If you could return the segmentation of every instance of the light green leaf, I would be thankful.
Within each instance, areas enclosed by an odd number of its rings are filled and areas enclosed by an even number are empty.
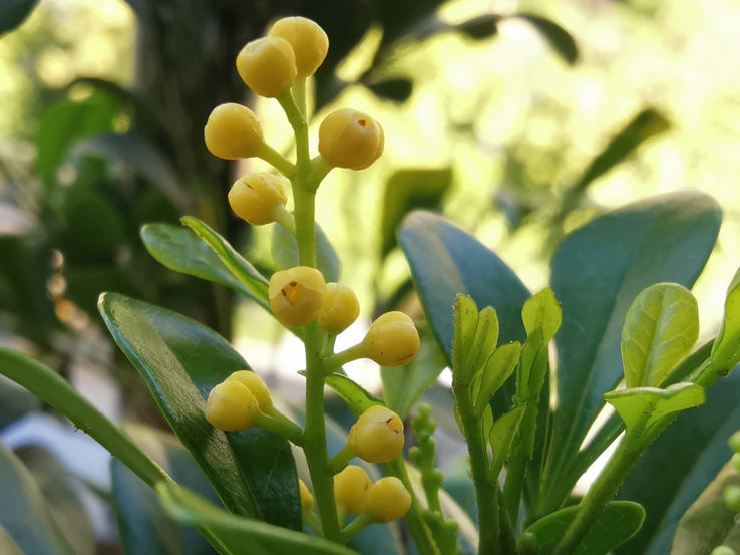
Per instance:
[[[562,310],[558,301],[550,288],[545,288],[528,299],[524,304],[522,311],[522,319],[527,334],[531,334],[538,325],[542,328],[543,341],[546,342],[553,338],[559,329],[562,323]]]
[[[267,295],[266,279],[258,280],[253,280],[253,284],[250,288],[237,278],[208,244],[189,229],[166,224],[149,224],[142,227],[140,233],[141,238],[149,254],[164,266],[172,270],[225,285],[253,299],[266,309],[270,310]]]
[[[67,541],[56,524],[36,483],[29,472],[12,452],[4,444],[0,443],[0,490],[2,494],[2,501],[0,505],[0,525],[11,539],[5,543],[14,542],[23,552],[29,555],[75,555],[74,550]],[[2,536],[0,536],[0,545],[2,545]]]
[[[645,517],[645,511],[640,504],[628,501],[615,501],[608,503],[597,519],[592,525],[572,555],[605,555],[613,549],[631,537],[640,529]],[[578,506],[571,506],[552,513],[542,518],[526,528],[525,532],[533,534],[536,538],[540,553],[548,553],[557,543],[561,539],[567,528],[574,519],[578,511]]]
[[[458,294],[455,299],[454,310],[454,336],[451,341],[452,355],[452,371],[456,379],[460,380],[464,374],[467,355],[470,351],[474,340],[478,324],[479,313],[475,302],[471,297],[462,294]]]
[[[712,348],[711,358],[713,364],[723,369],[732,369],[740,360],[740,268],[736,273],[728,289],[725,302],[725,315],[719,333]]]
[[[224,555],[272,555],[293,553],[304,555],[357,555],[357,552],[335,543],[294,531],[270,525],[256,520],[244,518],[226,512],[191,491],[173,484],[162,482],[155,487],[163,507],[170,516],[181,523],[200,526]]]
[[[497,476],[503,466],[506,462],[514,438],[527,406],[520,405],[505,413],[495,421],[488,437],[490,442],[493,453],[493,462],[491,466],[493,470],[493,475]]]
[[[326,384],[342,397],[356,417],[372,405],[380,404],[384,404],[380,398],[369,392],[344,374],[336,372],[326,376]]]
[[[521,352],[521,344],[517,342],[513,342],[502,345],[496,349],[487,361],[485,366],[479,376],[479,385],[475,402],[475,411],[480,412],[486,406],[495,392],[499,389],[512,373],[519,361],[519,357]]]
[[[548,366],[548,357],[547,342],[543,340],[542,331],[541,327],[536,327],[528,336],[522,348],[519,369],[517,375],[516,383],[517,387],[516,392],[517,399],[519,403],[523,403],[527,402],[538,394],[544,383],[544,380]]]
[[[604,394],[604,398],[613,405],[622,418],[628,431],[635,429],[639,426],[641,432],[650,429],[659,419],[668,414],[702,404],[705,399],[705,391],[701,386],[688,382],[679,382],[666,388],[644,387],[636,387],[613,391]]]
[[[679,284],[661,283],[648,287],[639,294],[628,311],[623,329],[621,346],[627,388],[644,386],[657,387],[678,363],[682,359],[689,353],[696,342],[699,332],[698,303],[689,290]]]
[[[203,222],[194,217],[186,216],[180,219],[181,223],[191,229],[213,250],[223,263],[242,284],[252,292],[251,296],[263,306],[269,308],[267,288],[268,281],[253,265],[246,260],[221,236]]]
[[[276,265],[280,269],[292,268],[300,265],[297,240],[281,225],[275,225],[273,229],[272,255]],[[338,282],[341,271],[341,263],[333,247],[319,225],[316,223],[316,252],[317,266],[327,282]]]
[[[498,340],[499,324],[495,310],[489,306],[480,311],[478,317],[478,324],[473,342],[468,352],[464,354],[466,360],[463,381],[468,384],[476,373],[482,370],[486,362],[494,351]]]

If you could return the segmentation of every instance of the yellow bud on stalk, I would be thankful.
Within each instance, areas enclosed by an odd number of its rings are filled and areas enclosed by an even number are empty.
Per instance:
[[[383,130],[379,123],[367,114],[353,109],[339,109],[326,116],[319,126],[319,152],[330,166],[355,170],[361,170],[367,168],[382,155],[384,144],[384,135]]]
[[[350,430],[348,438],[348,443],[362,460],[372,463],[380,463],[389,462],[400,456],[404,443],[404,426],[399,416],[393,410],[381,405],[373,405],[364,411]]]
[[[208,398],[205,411],[205,418],[214,428],[225,431],[241,431],[250,429],[253,425],[260,412],[257,400],[250,390],[243,384],[234,380],[228,380],[219,384],[212,389]]]
[[[366,351],[366,356],[383,366],[399,366],[410,362],[418,352],[420,344],[418,332],[411,318],[401,311],[392,311],[382,315],[373,322],[362,343]]]
[[[228,194],[229,204],[236,215],[251,224],[257,226],[272,223],[277,220],[276,212],[288,202],[280,177],[269,173],[258,173],[244,176],[235,182]]]
[[[322,274],[315,268],[299,266],[289,269],[275,272],[270,280],[268,290],[271,308],[280,322],[288,326],[302,326],[307,324],[317,317],[322,306],[326,289],[326,285]]]
[[[209,117],[204,130],[204,137],[207,148],[214,156],[228,160],[233,160],[258,156],[264,147],[263,132],[259,121],[253,111],[245,106],[235,103],[225,103],[214,108]]]
[[[260,411],[267,412],[273,405],[269,389],[262,378],[256,372],[249,370],[241,370],[232,373],[225,381],[236,381],[248,388],[257,401]]]
[[[322,307],[318,317],[318,324],[320,328],[334,334],[338,334],[343,331],[356,320],[359,314],[359,303],[355,294],[348,286],[336,283],[328,283]]]
[[[379,480],[372,485],[369,490],[363,512],[371,521],[379,523],[386,523],[403,517],[409,509],[411,504],[411,497],[401,481],[395,477],[386,477]]]
[[[302,512],[305,513],[309,512],[313,509],[314,505],[314,500],[313,496],[302,479],[299,479],[299,491],[301,503]]]
[[[327,54],[329,45],[328,37],[322,28],[312,20],[302,17],[286,17],[276,21],[267,33],[268,37],[279,37],[288,41],[293,48],[298,75],[305,77],[312,75],[323,62]]]
[[[297,73],[295,54],[289,42],[283,38],[276,36],[260,38],[245,45],[238,55],[236,62],[237,70],[242,79],[256,94],[267,97],[277,97],[290,88],[295,80]]]
[[[365,471],[361,467],[351,465],[348,466],[334,477],[334,493],[336,502],[344,511],[346,515],[353,515],[362,512],[367,497],[367,493],[372,484],[371,480]]]

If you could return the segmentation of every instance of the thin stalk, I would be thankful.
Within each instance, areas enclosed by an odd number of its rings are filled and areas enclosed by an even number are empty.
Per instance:
[[[325,372],[327,375],[332,373],[342,366],[347,363],[366,356],[366,349],[364,343],[359,343],[345,350],[327,357],[323,361]]]
[[[263,143],[257,156],[261,159],[267,162],[277,169],[283,175],[290,178],[296,172],[296,166],[289,161],[280,153],[265,143]]]
[[[357,534],[369,525],[373,523],[365,513],[361,513],[342,530],[342,543],[346,543],[352,539]]]
[[[333,474],[337,474],[343,470],[351,460],[357,456],[357,454],[353,447],[348,442],[330,461],[330,465]]]
[[[479,539],[478,554],[499,554],[500,540],[498,490],[497,484],[492,480],[488,471],[488,458],[480,418],[475,412],[468,387],[456,382],[453,386],[456,408],[460,416],[461,430],[468,446],[469,459],[472,477],[475,488],[478,511]]]
[[[293,187],[294,201],[295,236],[298,243],[300,265],[305,266],[316,267],[316,244],[315,221],[315,193],[306,191],[299,185],[294,183]]]

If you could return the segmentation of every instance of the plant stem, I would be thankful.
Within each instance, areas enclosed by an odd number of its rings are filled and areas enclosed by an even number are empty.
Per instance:
[[[334,475],[335,475],[342,471],[352,459],[356,457],[357,453],[351,445],[348,442],[330,461],[330,466]]]
[[[290,162],[281,154],[270,146],[265,143],[263,143],[257,156],[261,159],[267,162],[277,169],[282,174],[286,177],[290,177],[296,172],[296,166]]]
[[[330,374],[345,364],[352,361],[366,356],[366,349],[363,343],[359,343],[351,347],[350,347],[345,350],[327,357],[324,360],[325,374]]]
[[[294,199],[295,236],[298,242],[299,256],[300,264],[304,266],[316,267],[316,239],[314,214],[315,210],[315,194],[312,192],[308,192],[294,183],[293,189]]]
[[[472,477],[475,488],[478,511],[479,539],[478,554],[499,554],[500,540],[498,494],[498,486],[491,478],[488,471],[488,458],[481,425],[481,420],[474,410],[469,388],[458,382],[454,382],[453,387],[456,408],[460,416],[461,430],[467,443]]]
[[[357,534],[369,525],[373,523],[367,516],[365,513],[361,513],[342,530],[342,543],[346,543],[352,539]]]

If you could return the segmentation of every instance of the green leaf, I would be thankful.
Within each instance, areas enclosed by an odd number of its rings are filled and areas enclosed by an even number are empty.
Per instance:
[[[134,445],[131,440],[102,415],[92,404],[83,397],[65,380],[54,371],[31,358],[0,346],[0,373],[22,385],[50,406],[64,415],[77,427],[89,435],[115,457],[122,461],[146,483],[151,486],[160,481],[168,478],[164,471]]]
[[[148,224],[141,228],[140,235],[143,243],[150,255],[163,265],[172,270],[222,284],[235,290],[254,300],[264,308],[270,311],[267,291],[267,281],[264,277],[260,280],[250,276],[249,287],[238,279],[209,245],[191,230],[168,224]],[[235,254],[235,263],[237,263],[239,254]],[[251,268],[256,273],[257,269]]]
[[[559,329],[562,323],[562,309],[554,294],[550,288],[546,288],[529,298],[524,304],[522,311],[522,319],[526,331],[529,336],[539,325],[542,329],[542,339],[545,343],[552,339]]]
[[[640,291],[655,283],[672,281],[689,288],[698,277],[715,243],[721,219],[721,212],[716,202],[708,196],[691,191],[648,199],[605,214],[567,236],[552,260],[551,287],[563,308],[563,324],[556,338],[558,353],[558,405],[552,419],[552,436],[548,454],[551,480],[546,486],[549,507],[560,506],[580,476],[576,456],[592,423],[603,406],[603,392],[613,389],[623,376],[620,347],[622,329],[628,308]]]
[[[514,16],[530,23],[547,41],[554,50],[567,62],[572,65],[578,60],[579,54],[577,45],[571,34],[561,26],[550,20],[534,14],[525,13],[521,13]]]
[[[728,289],[725,302],[725,312],[723,321],[719,332],[712,348],[711,359],[713,364],[724,369],[730,369],[740,361],[740,268],[736,273]]]
[[[413,89],[413,84],[411,80],[406,78],[391,78],[367,83],[366,84],[367,88],[377,96],[384,99],[390,100],[397,103],[404,103],[410,96]]]
[[[511,448],[512,443],[527,406],[520,405],[505,413],[495,421],[488,437],[493,453],[493,461],[491,467],[493,470],[493,475],[497,476],[507,459]]]
[[[181,526],[165,514],[154,491],[148,487],[117,459],[111,459],[112,501],[116,510],[119,538],[125,553],[132,555],[209,555],[214,553],[214,549],[199,532],[189,526]],[[194,491],[213,502],[218,503],[218,499],[213,489],[190,455],[172,435],[141,425],[126,425],[126,431],[149,453],[153,456],[177,483]]]
[[[326,384],[334,390],[347,404],[354,415],[358,416],[365,410],[371,406],[377,404],[384,405],[383,400],[363,388],[347,376],[338,372],[334,372],[326,377]]]
[[[107,95],[98,93],[80,102],[65,100],[56,104],[44,112],[40,121],[36,137],[36,146],[37,150],[36,167],[39,174],[47,185],[55,183],[56,179],[56,171],[71,147],[75,142],[85,137],[111,130],[114,119],[118,111],[116,105]]]
[[[300,266],[297,240],[281,225],[274,225],[273,232],[272,255],[276,265],[280,270]],[[327,282],[337,282],[340,276],[341,268],[341,263],[333,247],[319,225],[316,223],[316,250],[317,266]]]
[[[497,344],[499,331],[499,324],[495,310],[489,306],[481,310],[478,315],[478,322],[474,338],[468,352],[464,354],[466,360],[465,364],[466,368],[463,376],[463,380],[466,384],[472,379],[475,373],[482,371],[487,361],[495,349]]]
[[[222,262],[243,285],[253,293],[249,295],[267,309],[269,308],[267,279],[251,264],[246,260],[220,235],[203,222],[194,217],[186,216],[180,219],[181,223],[196,233],[216,254]]]
[[[726,487],[731,485],[740,486],[740,477],[732,462],[728,462],[717,476],[691,506],[680,521],[672,544],[671,555],[709,555],[714,548],[720,545],[724,545],[740,551],[740,525],[736,521],[736,513],[727,508],[723,500],[723,493]]]
[[[632,536],[640,529],[645,517],[645,511],[641,505],[628,501],[614,501],[607,504],[605,508],[580,542],[573,555],[605,555]],[[525,532],[533,534],[536,538],[541,553],[546,553],[555,546],[577,514],[578,506],[571,506],[557,511],[544,517],[527,527]]]
[[[692,410],[681,413],[672,425],[668,427],[639,460],[628,475],[618,494],[618,498],[635,500],[645,507],[647,514],[645,524],[639,534],[617,551],[618,555],[631,555],[638,553],[648,555],[663,555],[670,552],[671,544],[679,521],[691,505],[719,472],[732,453],[726,441],[740,426],[740,375],[733,375],[722,380],[722,385],[707,390],[707,399],[704,404]]]
[[[699,335],[698,303],[689,290],[679,285],[662,283],[651,286],[641,292],[628,310],[623,330],[621,347],[627,388],[643,386],[658,387],[672,370],[691,350]]]
[[[391,175],[386,183],[383,201],[383,211],[381,227],[381,256],[385,257],[397,244],[396,234],[397,230],[403,219],[412,209],[417,208],[436,209],[440,207],[443,198],[452,184],[452,171],[450,167],[439,169],[412,169],[400,170]]]
[[[205,420],[204,411],[207,397],[211,389],[235,371],[249,368],[248,364],[221,336],[197,322],[147,303],[112,293],[105,293],[100,297],[99,310],[116,343],[144,378],[165,419],[185,448],[191,453],[227,508],[235,513],[262,519],[284,527],[299,528],[301,523],[296,472],[289,444],[285,439],[260,429],[243,432],[224,433],[215,429]]]
[[[702,404],[705,400],[705,391],[701,386],[688,382],[679,382],[664,389],[653,387],[632,387],[625,389],[613,391],[604,394],[604,398],[613,405],[623,420],[628,431],[633,430],[640,426],[641,433],[650,428],[666,415]]]
[[[530,294],[513,272],[492,252],[474,238],[437,215],[421,211],[414,211],[405,219],[399,234],[399,241],[410,263],[414,283],[423,303],[426,315],[436,335],[450,361],[454,328],[452,307],[458,294],[468,294],[478,306],[490,306],[495,309],[500,325],[499,341],[504,342],[524,339],[525,335],[520,316],[521,308]]]
[[[517,342],[513,342],[502,345],[496,349],[486,362],[485,366],[479,376],[479,383],[477,395],[475,399],[475,410],[480,413],[488,403],[493,395],[504,383],[512,373],[519,361],[519,357],[521,352],[521,344]]]
[[[102,158],[110,162],[114,162],[131,169],[153,186],[158,188],[181,213],[192,212],[195,200],[183,186],[182,181],[175,169],[171,164],[148,139],[133,132],[123,133],[111,133],[107,132],[90,137],[76,144],[72,152],[75,156],[93,156]]]
[[[19,546],[13,540],[8,533],[4,528],[5,527],[0,526],[0,553],[7,555],[24,555]]]
[[[39,0],[4,0],[0,7],[0,35],[11,31],[20,25],[32,11]]]
[[[549,362],[547,344],[543,339],[542,328],[538,326],[530,333],[521,350],[520,364],[516,379],[516,395],[518,403],[526,403],[538,395],[543,385]]]
[[[453,375],[460,376],[464,376],[467,356],[472,347],[478,325],[479,312],[475,303],[468,295],[458,294],[455,299],[454,308],[454,336],[452,340],[452,357],[451,355]]]
[[[66,540],[55,522],[33,477],[18,459],[4,444],[0,443],[0,484],[2,484],[2,503],[0,503],[0,525],[15,544],[26,554],[41,555],[75,555],[74,550]]]
[[[357,552],[335,543],[254,520],[240,517],[226,512],[194,493],[184,488],[163,482],[158,484],[156,490],[163,507],[170,516],[182,523],[201,526],[206,530],[224,555],[273,555],[283,553],[299,553],[303,555],[357,555]]]

